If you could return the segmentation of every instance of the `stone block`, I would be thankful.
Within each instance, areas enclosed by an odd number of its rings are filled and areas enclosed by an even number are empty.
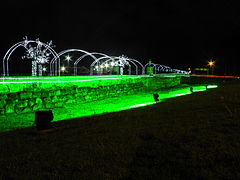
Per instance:
[[[13,113],[15,113],[15,104],[11,103],[12,104],[7,104],[5,108],[6,112],[6,114]]]
[[[1,99],[0,102],[0,109],[4,107],[6,104],[6,100]]]
[[[32,106],[32,110],[35,111],[36,111],[42,108],[42,104],[36,104]]]
[[[17,101],[15,105],[17,106],[15,107],[24,108],[28,106],[28,100],[26,99],[24,100]]]
[[[8,97],[7,94],[0,94],[0,98],[1,100],[5,100],[9,98]]]
[[[32,97],[35,98],[40,98],[42,96],[42,92],[40,91],[36,92],[33,92]]]
[[[19,99],[19,93],[10,93],[9,95],[8,93],[8,98],[10,101],[14,101],[18,99]]]
[[[61,95],[61,90],[56,90],[55,93],[56,97],[57,96]]]
[[[5,108],[0,108],[0,116],[1,116],[5,115],[6,111],[5,113]]]
[[[15,112],[17,114],[21,114],[23,112],[24,108],[25,107],[15,107],[14,113]]]
[[[25,99],[32,98],[32,92],[20,92],[20,97],[21,99]]]
[[[55,103],[59,101],[59,100],[58,96],[52,96],[51,99],[52,103]]]
[[[58,102],[54,104],[55,106],[55,107],[59,108],[64,107],[65,103],[63,102]]]
[[[0,92],[3,93],[9,93],[10,91],[10,90],[7,85],[0,85]]]
[[[41,93],[41,97],[45,98],[43,97],[49,97],[49,91],[42,91]]]
[[[66,95],[67,93],[68,92],[64,89],[61,89],[61,95]]]

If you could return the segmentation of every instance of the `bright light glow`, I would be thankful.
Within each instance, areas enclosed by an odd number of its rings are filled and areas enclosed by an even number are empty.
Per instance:
[[[65,66],[61,67],[61,71],[65,71],[67,69],[64,67]]]
[[[106,68],[109,67],[109,64],[106,63],[105,66]]]
[[[208,85],[207,87],[208,89],[213,88],[217,88],[219,86],[215,85]]]
[[[63,77],[47,78],[31,78],[32,79],[39,79],[41,80],[34,81],[30,81],[30,79],[26,78],[29,81],[25,81],[19,82],[18,81],[10,82],[0,82],[0,84],[16,84],[33,83],[62,83],[79,82],[86,82],[102,80],[111,80],[126,79],[141,78],[141,76],[134,76],[130,77],[126,76],[121,77],[119,76],[105,76],[107,77],[101,76],[89,76],[95,78],[81,78],[81,80],[68,80],[69,81],[63,80],[67,77]],[[2,78],[6,81],[9,79],[12,80],[9,78]],[[19,79],[24,79],[22,78],[12,78],[16,80]],[[46,80],[49,79],[50,81]],[[61,70],[63,68],[62,66]],[[73,79],[75,78],[74,76]],[[68,79],[68,77],[66,78]]]
[[[111,66],[114,66],[116,64],[113,62],[111,62]]]
[[[215,61],[211,60],[208,62],[209,67],[210,66],[211,67],[215,65]]]
[[[41,69],[45,72],[48,70],[46,69],[48,68],[44,67]]]
[[[173,94],[169,97],[176,97],[190,94],[192,93],[188,92],[187,92],[185,93]]]
[[[65,55],[65,60],[69,62],[70,60],[71,62],[71,56],[67,55],[66,57]]]
[[[124,110],[122,109],[127,109],[134,108],[141,107],[149,105],[156,104],[156,102],[149,102],[147,103],[137,104],[130,106],[122,108],[120,109]]]

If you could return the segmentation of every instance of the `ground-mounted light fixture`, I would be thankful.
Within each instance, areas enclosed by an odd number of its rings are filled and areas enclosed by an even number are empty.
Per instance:
[[[155,101],[155,102],[159,102],[159,97],[158,93],[154,93],[153,96],[153,97]]]

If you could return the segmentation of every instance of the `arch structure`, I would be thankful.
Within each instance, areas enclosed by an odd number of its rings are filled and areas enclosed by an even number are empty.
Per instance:
[[[91,53],[82,55],[82,56],[77,59],[74,63],[74,75],[77,75],[78,71],[77,73],[77,66],[81,60],[88,56],[93,55],[94,57],[99,56],[101,56],[97,59],[112,59],[113,61],[113,58],[105,54],[97,52],[93,52]],[[90,66],[90,72],[91,76],[93,73],[93,69],[92,71]],[[98,58],[94,58],[94,61],[98,60],[96,59]]]
[[[22,58],[32,59],[32,76],[40,75],[41,76],[43,71],[47,70],[45,69],[43,69],[43,65],[49,63],[51,54],[56,60],[56,64],[60,64],[60,59],[59,59],[57,54],[53,48],[52,41],[51,41],[48,43],[44,43],[39,40],[40,39],[32,40],[28,40],[27,36],[26,38],[25,36],[24,40],[19,42],[15,44],[10,48],[8,50],[4,56],[3,61],[3,76],[9,76],[9,60],[14,51],[20,47],[24,47],[26,50],[26,55]],[[59,69],[55,69],[56,73],[58,70]],[[34,44],[35,46],[32,45]],[[51,67],[50,70],[51,72]]]
[[[153,73],[154,74],[156,74],[156,64],[150,62],[150,63],[145,64],[144,68],[144,72],[143,70],[144,74],[148,74],[147,73],[146,71],[147,67],[152,67]]]
[[[144,67],[144,71],[146,74],[146,69],[148,66],[152,66],[153,68],[153,74],[164,73],[172,73],[185,74],[189,74],[188,72],[183,70],[173,69],[171,67],[163,65],[151,63],[152,64],[147,63]]]
[[[74,75],[78,75],[78,66],[81,61],[85,58],[90,57],[93,62],[91,63],[90,68],[90,75],[96,74],[100,75],[105,74],[114,74],[112,73],[123,75],[126,68],[130,76],[135,69],[135,75],[142,74],[146,74],[146,68],[150,66],[151,74],[155,74],[163,72],[166,73],[173,73],[190,74],[186,71],[171,68],[165,65],[155,64],[150,61],[144,67],[137,59],[129,58],[123,55],[121,56],[110,56],[102,53],[96,52],[90,52],[80,49],[70,49],[64,50],[57,54],[53,48],[52,41],[48,43],[42,43],[39,39],[33,40],[29,40],[25,36],[24,40],[19,42],[10,47],[4,56],[3,61],[3,76],[9,76],[9,60],[11,56],[16,49],[23,46],[26,50],[26,55],[22,57],[32,60],[32,76],[41,76],[43,73],[43,71],[46,71],[45,64],[48,64],[49,68],[50,75],[56,75],[60,76],[65,70],[65,66],[61,67],[65,62],[60,59],[65,55],[65,60],[68,61],[68,65],[69,71],[73,68]],[[75,60],[71,59],[71,56],[67,55],[70,53],[79,53],[83,54]],[[73,67],[69,66],[71,60]]]
[[[94,59],[92,60],[94,61],[98,59],[94,56],[95,55],[87,51],[80,49],[66,49],[68,50],[64,50],[59,53],[58,53],[57,57],[55,57],[51,60],[50,64],[50,68],[53,70],[56,63],[57,58],[59,58],[59,59],[64,55],[71,53],[83,53],[83,55],[78,58],[78,59],[74,61],[73,66],[74,64],[74,75],[77,75],[77,67],[78,63],[86,57],[88,56],[92,58],[90,59]],[[61,71],[62,72],[63,72],[65,68],[64,67],[60,67]],[[72,61],[71,56],[66,56],[70,58],[66,58],[71,61]],[[63,62],[60,62],[60,64],[62,63],[63,65]]]
[[[184,74],[189,74],[189,72],[183,70],[173,69],[172,70],[173,73]]]
[[[95,74],[94,73],[95,70],[99,76],[105,72],[107,72],[111,74],[113,73],[113,71],[117,74],[123,75],[124,73],[124,68],[128,67],[128,74],[131,75],[132,71],[132,64],[135,68],[135,72],[137,76],[138,72],[139,66],[141,67],[141,74],[145,73],[144,72],[143,69],[144,69],[143,65],[138,61],[134,59],[130,58],[127,57],[122,55],[123,56],[121,56],[101,57],[92,63],[90,68],[91,70],[91,75]]]
[[[157,72],[155,73],[162,73],[160,72],[167,73],[168,73],[172,72],[172,68],[168,66],[157,64]]]

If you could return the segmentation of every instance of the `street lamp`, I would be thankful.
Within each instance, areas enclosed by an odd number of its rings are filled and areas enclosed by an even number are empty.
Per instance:
[[[65,60],[69,62],[70,60],[71,62],[71,56],[67,55],[66,57],[65,55]]]
[[[61,68],[62,73],[63,71],[64,73],[66,69],[63,65]]]
[[[210,60],[209,62],[208,60],[208,65],[210,69],[211,74],[213,74],[215,65],[216,62],[214,60]]]
[[[71,68],[69,67],[69,63],[71,60],[71,56],[67,55],[66,57],[65,55],[65,61],[67,61],[67,69]],[[70,71],[70,70],[69,69],[69,71]]]

